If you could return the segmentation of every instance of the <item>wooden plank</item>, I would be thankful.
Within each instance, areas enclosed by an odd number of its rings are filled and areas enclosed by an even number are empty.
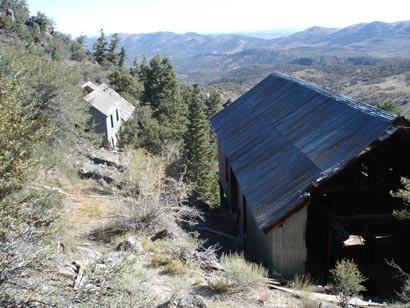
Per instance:
[[[357,215],[343,215],[333,216],[334,220],[343,222],[352,223],[362,223],[364,222],[372,224],[381,223],[387,223],[392,222],[394,221],[394,217],[390,214],[359,214]]]
[[[310,292],[295,290],[275,285],[269,285],[271,288],[295,295],[301,298],[306,296],[311,299],[319,301],[324,301],[334,303],[339,303],[339,301],[335,295],[325,294],[314,292]],[[349,300],[349,304],[355,307],[388,307],[387,304],[383,303],[370,302],[364,301],[358,298],[352,298]]]

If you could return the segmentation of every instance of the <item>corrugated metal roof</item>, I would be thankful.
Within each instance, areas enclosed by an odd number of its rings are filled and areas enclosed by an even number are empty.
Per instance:
[[[115,99],[103,92],[99,90],[95,90],[87,95],[86,95],[84,99],[88,102],[95,108],[107,116],[111,115],[118,107]]]
[[[212,122],[222,148],[227,156],[248,203],[250,210],[261,229],[266,230],[299,207],[308,195],[307,190],[314,183],[331,176],[343,167],[377,139],[381,139],[395,131],[392,124],[396,116],[370,105],[355,101],[301,80],[279,73],[273,73],[230,105],[213,117]]]
[[[83,88],[87,88],[92,91],[85,98],[85,100],[93,105],[97,109],[104,114],[108,116],[117,108],[119,108],[119,114],[122,120],[127,121],[131,116],[135,108],[134,106],[107,85],[103,83],[98,86],[89,81],[82,85]]]
[[[112,97],[116,99],[118,105],[120,110],[120,116],[122,120],[127,121],[128,121],[135,109],[135,107],[129,102],[120,95],[114,90],[110,88],[105,83],[101,83],[99,87],[106,93]]]

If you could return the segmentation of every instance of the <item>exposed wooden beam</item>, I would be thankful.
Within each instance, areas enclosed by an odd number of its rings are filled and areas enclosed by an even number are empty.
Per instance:
[[[312,208],[324,216],[334,231],[337,239],[342,242],[349,238],[349,234],[343,226],[338,222],[333,217],[322,203],[316,201],[310,205],[314,208]]]
[[[370,225],[381,224],[392,223],[396,220],[395,219],[392,215],[393,214],[361,214],[357,215],[343,215],[333,216],[333,218],[337,221],[342,223],[353,224],[362,224],[364,223]]]

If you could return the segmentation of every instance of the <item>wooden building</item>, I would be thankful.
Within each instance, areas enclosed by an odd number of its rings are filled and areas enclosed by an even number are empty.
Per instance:
[[[82,85],[86,92],[85,101],[90,104],[90,110],[94,127],[96,132],[103,135],[103,143],[110,148],[115,148],[118,140],[118,133],[121,126],[121,121],[128,121],[134,111],[135,107],[116,92],[105,84],[97,85],[89,81]]]
[[[384,258],[394,257],[406,269],[410,259],[409,222],[400,221],[392,216],[392,210],[404,208],[401,199],[391,197],[390,191],[400,188],[401,176],[410,177],[410,126],[408,121],[370,105],[355,101],[301,80],[279,73],[273,73],[215,116],[211,121],[219,142],[219,176],[221,191],[228,208],[237,218],[236,234],[242,241],[245,251],[252,259],[289,278],[296,273],[311,273],[317,280],[325,280],[329,269],[342,257],[353,257],[367,275],[365,266],[375,266]],[[359,239],[355,245],[351,245],[353,239]]]

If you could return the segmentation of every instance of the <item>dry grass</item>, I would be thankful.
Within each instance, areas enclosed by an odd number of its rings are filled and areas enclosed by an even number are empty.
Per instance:
[[[150,155],[142,151],[133,151],[128,154],[121,163],[126,171],[124,173],[121,181],[123,184],[122,190],[117,193],[116,197],[122,205],[121,211],[117,213],[111,225],[107,226],[101,230],[96,230],[96,233],[103,232],[108,240],[114,237],[129,232],[152,235],[161,230],[166,230],[171,233],[176,233],[180,232],[180,224],[193,224],[196,220],[201,218],[200,214],[196,209],[186,206],[187,196],[187,189],[182,180],[176,180],[165,176],[165,166],[161,159]]]
[[[151,258],[151,265],[153,265],[155,267],[165,266],[166,265],[172,260],[170,256],[164,255],[156,255]]]
[[[102,203],[98,200],[89,200],[91,201],[87,204],[83,204],[83,206],[79,207],[78,210],[80,212],[79,215],[85,216],[89,218],[96,218],[101,217],[103,213],[103,209],[101,209],[101,207]]]
[[[219,292],[236,291],[247,291],[253,288],[257,288],[265,285],[265,279],[269,273],[263,266],[247,261],[242,254],[233,254],[221,255],[221,264],[224,271],[222,276],[210,280],[209,284],[212,289]]]
[[[187,270],[184,264],[179,260],[177,260],[173,259],[165,265],[164,270],[164,272],[174,274],[182,274],[187,272]]]
[[[230,292],[235,290],[235,283],[228,278],[224,276],[220,277],[216,277],[209,279],[208,284],[211,289],[217,292],[221,293]]]
[[[293,289],[300,291],[308,292],[312,292],[315,290],[315,286],[313,281],[310,275],[309,274],[303,275],[296,274],[293,279],[291,285]]]

